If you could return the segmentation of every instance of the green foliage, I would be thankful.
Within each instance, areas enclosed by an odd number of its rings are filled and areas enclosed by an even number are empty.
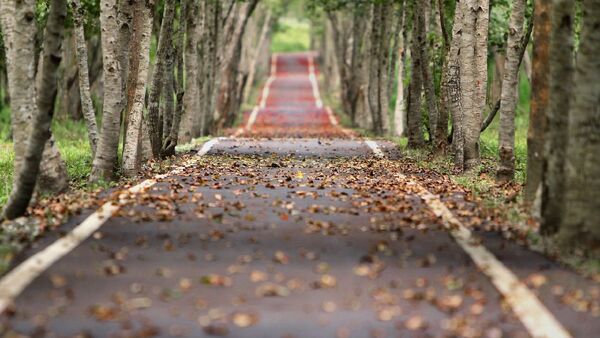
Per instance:
[[[310,23],[307,21],[289,17],[287,18],[281,18],[279,21],[274,34],[271,47],[272,52],[282,52],[305,51],[310,50]]]

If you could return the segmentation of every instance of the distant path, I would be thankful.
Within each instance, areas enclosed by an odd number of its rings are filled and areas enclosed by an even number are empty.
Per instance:
[[[31,336],[152,337],[330,337],[569,337],[596,337],[600,329],[600,291],[598,285],[494,233],[475,232],[473,236],[467,225],[487,221],[477,219],[477,205],[443,176],[406,166],[394,143],[360,139],[340,127],[335,116],[320,100],[312,54],[280,54],[273,58],[272,72],[255,109],[247,114],[235,137],[214,139],[204,145],[199,154],[179,168],[118,194],[99,211],[89,211],[64,227],[75,231],[49,247],[43,243],[25,253],[17,267],[0,282],[0,306],[7,305],[2,322],[6,331]]]

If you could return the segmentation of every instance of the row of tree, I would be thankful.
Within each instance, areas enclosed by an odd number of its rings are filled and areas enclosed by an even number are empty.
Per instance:
[[[466,172],[476,171],[480,164],[480,135],[499,114],[497,179],[501,182],[512,181],[515,175],[515,119],[519,97],[519,82],[521,71],[525,72],[533,88],[529,128],[526,199],[532,203],[536,198],[541,201],[542,229],[546,235],[556,235],[560,242],[572,247],[585,242],[587,248],[599,249],[600,239],[600,123],[599,58],[594,53],[600,48],[598,28],[600,2],[593,0],[458,0],[409,0],[337,1],[311,0],[312,10],[317,14],[314,22],[322,28],[322,38],[314,42],[321,51],[326,77],[334,87],[338,85],[343,109],[355,126],[382,135],[408,136],[408,147],[421,148],[428,144],[434,154],[452,154],[457,168]],[[505,18],[489,17],[493,10],[500,7],[508,9]],[[390,98],[396,94],[396,107],[390,107]],[[488,72],[490,62],[494,66],[495,72]]]
[[[86,123],[93,160],[90,182],[111,181],[119,174],[136,175],[142,161],[151,158],[160,159],[174,154],[176,145],[210,133],[215,134],[232,125],[260,65],[268,63],[268,49],[273,17],[270,3],[258,1],[216,0],[99,0],[48,0],[1,0],[0,5],[0,22],[4,50],[0,72],[6,80],[1,87],[10,101],[12,134],[15,152],[13,190],[4,212],[4,217],[10,219],[23,215],[35,189],[45,192],[64,191],[68,186],[66,167],[51,133],[51,122],[56,109],[72,109],[71,116],[79,115]],[[94,96],[99,97],[100,104],[94,104]],[[78,93],[73,104],[73,92]]]

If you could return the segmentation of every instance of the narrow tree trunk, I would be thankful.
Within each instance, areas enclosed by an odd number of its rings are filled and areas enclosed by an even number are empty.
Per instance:
[[[424,24],[426,23],[425,18],[428,18],[429,13],[424,11],[428,8],[419,4],[418,8],[420,12],[417,22],[420,26],[416,31],[422,36],[418,39],[421,46],[416,51],[420,53],[419,57],[421,61],[422,80],[429,117],[429,123],[430,139],[434,145],[436,143],[435,134],[439,117],[439,111],[437,105],[437,99],[435,89],[435,83],[429,64],[430,64],[429,53],[429,47],[427,41],[427,31],[429,26]]]
[[[127,176],[133,176],[137,174],[141,158],[140,152],[142,139],[142,128],[143,112],[145,105],[146,84],[148,77],[149,60],[150,42],[151,42],[153,9],[154,5],[153,1],[140,1],[134,4],[133,32],[130,53],[128,90],[127,127],[126,131],[127,136],[123,152],[123,173]]]
[[[597,257],[600,252],[600,227],[598,223],[600,219],[600,101],[600,57],[600,35],[598,31],[600,24],[600,2],[593,0],[583,0],[582,4],[583,12],[583,21],[577,58],[576,72],[574,78],[573,102],[569,114],[569,133],[568,150],[566,154],[566,162],[565,213],[558,236],[562,244],[569,249],[579,248]]]
[[[370,60],[369,81],[369,101],[370,107],[373,117],[374,126],[373,131],[379,135],[388,135],[390,130],[389,111],[389,96],[387,92],[388,84],[388,71],[390,59],[390,47],[391,37],[393,30],[391,26],[391,19],[393,16],[393,3],[387,0],[373,5],[372,44]]]
[[[529,203],[533,202],[541,186],[543,179],[544,155],[544,146],[547,121],[546,117],[549,101],[549,67],[550,48],[549,43],[551,36],[552,23],[551,18],[552,5],[551,0],[535,0],[534,22],[535,26],[533,42],[532,92],[530,119],[527,137],[528,152],[527,153],[527,181],[524,194],[525,198]]]
[[[21,216],[25,213],[34,191],[37,179],[40,172],[40,166],[46,143],[51,137],[50,129],[57,91],[57,72],[61,59],[61,46],[64,36],[64,22],[66,18],[66,0],[51,0],[44,36],[43,53],[37,87],[38,94],[37,101],[37,109],[28,139],[26,152],[22,166],[15,182],[15,188],[12,192],[4,210],[4,218],[11,219]],[[34,3],[25,3],[26,7],[22,8],[17,4],[17,14],[21,13],[21,8],[26,10],[25,22],[18,19],[17,24],[24,26],[18,31],[35,31],[36,21],[28,19],[27,15],[33,14]]]
[[[187,20],[190,10],[188,1],[183,1],[180,7],[179,20],[179,30],[175,47],[174,56],[174,60],[176,63],[176,70],[177,78],[173,80],[171,91],[175,93],[176,101],[176,105],[169,123],[165,123],[164,128],[165,134],[163,138],[162,157],[166,157],[175,155],[175,149],[178,143],[178,137],[183,109],[185,90],[184,61],[184,51],[186,39]]]
[[[168,55],[172,53],[173,45],[173,27],[175,12],[175,5],[174,0],[165,0],[164,12],[159,36],[156,60],[152,82],[151,92],[149,97],[148,110],[148,123],[153,156],[156,159],[160,158],[162,147],[162,126],[160,122],[160,100],[164,85],[166,69],[166,63]],[[164,95],[170,95],[167,91]],[[192,77],[192,74],[187,75]]]
[[[101,0],[100,9],[101,7],[100,17],[103,60],[104,90],[102,124],[101,136],[98,143],[96,154],[94,158],[92,171],[90,177],[90,181],[94,182],[103,181],[111,181],[114,177],[114,170],[116,165],[120,131],[120,119],[123,96],[121,65],[119,61],[120,46],[116,38],[119,33],[119,23],[117,19],[117,0]]]
[[[524,33],[524,25],[526,4],[526,0],[514,0],[509,23],[506,58],[504,76],[502,84],[502,94],[500,112],[499,147],[499,157],[500,161],[497,176],[498,180],[503,181],[509,181],[513,180],[515,172],[515,157],[514,153],[515,139],[515,116],[518,100],[518,90],[520,63],[520,49],[521,43]]]
[[[421,103],[423,83],[422,59],[421,58],[422,54],[419,49],[423,46],[422,40],[424,36],[421,30],[425,27],[422,21],[422,3],[418,0],[413,0],[413,30],[411,46],[411,58],[412,62],[411,73],[411,79],[409,85],[408,126],[408,147],[413,148],[424,147],[424,140],[422,126],[422,120]]]
[[[257,65],[259,61],[259,57],[264,45],[271,30],[273,24],[272,17],[272,9],[267,9],[260,35],[256,46],[252,46],[255,50],[251,58],[249,68],[249,72],[243,96],[243,101],[247,100],[250,94],[250,92],[254,84],[257,69]]]
[[[394,129],[395,135],[401,137],[405,135],[407,118],[406,113],[406,107],[404,93],[405,58],[404,39],[404,33],[401,33],[399,44],[398,63],[397,80],[397,93],[395,106],[394,113]]]
[[[252,0],[246,3],[239,3],[239,16],[230,17],[232,29],[225,29],[226,34],[224,39],[221,68],[221,77],[220,86],[218,90],[215,112],[215,118],[213,130],[216,134],[225,127],[231,126],[239,108],[235,104],[237,95],[236,90],[236,81],[238,77],[238,64],[240,56],[242,44],[242,38],[248,21],[258,3],[258,0]]]
[[[568,115],[572,93],[573,73],[573,24],[575,20],[574,12],[575,0],[556,0],[554,4],[552,19],[553,30],[550,48],[550,99],[547,114],[548,127],[545,140],[545,165],[544,186],[542,194],[542,233],[547,234],[553,234],[559,229],[564,209],[564,189],[565,185],[564,162],[566,154]]]
[[[84,32],[83,20],[84,18],[84,10],[79,0],[71,0],[71,7],[74,17],[74,31],[76,43],[76,52],[78,66],[79,84],[79,89],[81,100],[82,110],[88,133],[88,138],[92,152],[92,156],[96,151],[99,136],[97,127],[95,111],[92,100],[90,90],[90,86],[88,62],[88,55]]]

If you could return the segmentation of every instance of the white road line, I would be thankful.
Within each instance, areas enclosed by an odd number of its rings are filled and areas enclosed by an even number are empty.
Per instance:
[[[535,338],[571,338],[570,334],[526,285],[488,250],[481,244],[475,241],[471,231],[462,224],[436,195],[434,195],[421,185],[402,174],[396,174],[397,178],[417,187],[420,192],[420,196],[434,213],[443,220],[445,226],[459,246],[468,254],[482,272],[488,277],[499,292],[504,296],[504,300],[523,324],[531,336]],[[375,141],[367,140],[366,143],[377,157],[384,158],[385,156]]]
[[[32,256],[16,267],[0,280],[0,314],[4,312],[13,302],[16,297],[41,274],[49,268],[56,262],[68,254],[94,233],[114,215],[122,206],[125,201],[120,200],[117,202],[111,201],[106,203],[65,236],[59,239],[41,251]],[[126,191],[130,194],[136,194],[144,191],[150,188],[156,184],[158,180],[180,173],[187,168],[190,164],[176,168],[167,174],[157,175],[155,178],[146,180]],[[204,156],[210,151],[212,147],[220,141],[220,139],[214,139],[205,143],[197,156]]]
[[[316,76],[316,72],[314,62],[314,56],[312,55],[310,56],[309,57],[309,79],[311,83],[313,91],[313,95],[315,99],[317,108],[323,108],[323,102],[320,95],[318,84]]]
[[[257,106],[255,106],[250,115],[247,123],[245,128],[239,128],[234,135],[234,137],[237,137],[244,133],[244,131],[250,131],[252,127],[256,121],[260,110],[266,108],[268,98],[270,93],[270,89],[277,76],[277,64],[278,54],[273,54],[271,61],[271,73],[263,89],[260,102]]]

